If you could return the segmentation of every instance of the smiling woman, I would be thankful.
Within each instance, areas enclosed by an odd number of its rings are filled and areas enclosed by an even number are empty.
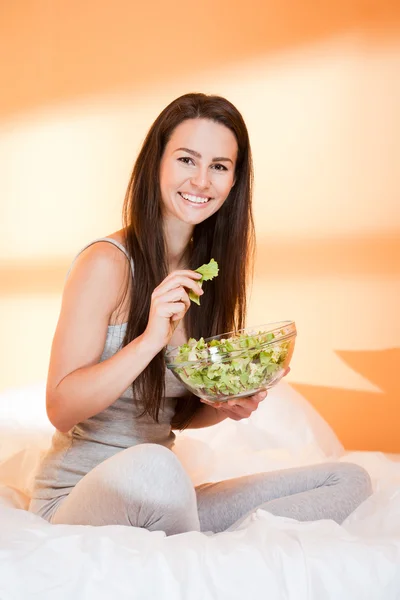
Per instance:
[[[160,185],[164,216],[171,220],[175,219],[186,223],[191,226],[195,225],[216,212],[226,200],[235,181],[235,168],[238,151],[238,146],[234,133],[223,125],[206,119],[188,119],[176,127],[166,147],[161,161],[160,176]],[[192,212],[192,209],[198,210],[202,212]],[[219,157],[212,157],[216,152]]]
[[[330,518],[340,522],[371,493],[369,475],[356,465],[322,465],[272,474],[264,473],[213,484],[205,483],[195,489],[172,449],[175,437],[172,429],[213,425],[226,418],[239,419],[248,417],[265,397],[267,392],[245,399],[236,398],[233,406],[218,408],[209,406],[188,392],[165,368],[164,352],[168,344],[179,345],[190,337],[208,337],[244,328],[246,309],[246,287],[251,271],[254,234],[252,211],[252,160],[247,128],[238,110],[223,97],[186,93],[166,107],[151,126],[135,164],[123,206],[123,229],[86,245],[77,256],[69,272],[51,352],[46,394],[47,414],[57,430],[36,477],[30,509],[53,523],[101,525],[122,524],[173,533],[195,530],[224,531],[260,505],[271,512],[304,520]],[[222,275],[209,280],[205,294],[199,284],[203,276],[194,269],[213,260],[217,262]],[[191,304],[189,294],[202,295],[201,305]]]

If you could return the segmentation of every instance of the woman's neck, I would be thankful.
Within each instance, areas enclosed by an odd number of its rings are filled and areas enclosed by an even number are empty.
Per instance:
[[[194,227],[180,221],[173,221],[165,220],[164,225],[164,232],[166,243],[167,252],[168,272],[171,272],[175,270],[187,268],[187,263],[189,246],[192,236]]]

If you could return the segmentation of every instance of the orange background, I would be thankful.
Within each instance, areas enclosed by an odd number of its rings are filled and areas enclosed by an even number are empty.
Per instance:
[[[224,95],[238,107],[248,124],[255,161],[255,207],[258,253],[248,321],[249,325],[294,318],[299,333],[288,382],[305,396],[331,424],[346,448],[400,452],[400,410],[399,406],[400,322],[398,311],[400,292],[400,204],[398,178],[400,163],[400,5],[394,0],[367,0],[330,2],[250,0],[245,3],[210,0],[195,4],[157,0],[143,5],[125,0],[76,2],[21,1],[3,4],[0,22],[0,57],[2,88],[0,105],[0,327],[2,332],[0,390],[45,380],[52,336],[58,315],[64,276],[73,257],[86,242],[120,228],[120,209],[132,165],[145,133],[162,108],[176,97],[191,90]]]

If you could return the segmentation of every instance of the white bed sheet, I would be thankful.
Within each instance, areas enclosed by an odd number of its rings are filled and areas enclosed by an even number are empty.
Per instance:
[[[331,429],[303,398],[282,381],[268,396],[251,419],[239,422],[226,421],[214,427],[178,434],[175,450],[195,484],[205,481],[213,481],[260,471],[334,460],[355,462],[365,467],[371,475],[375,492],[340,526],[329,520],[306,523],[274,516],[258,509],[235,531],[209,535],[194,532],[168,537],[164,533],[120,526],[96,527],[53,525],[26,511],[33,477],[42,453],[48,445],[53,431],[45,416],[44,403],[44,384],[4,392],[0,397],[0,600],[62,600],[149,599],[232,600],[241,598],[278,600],[400,600],[400,455],[391,456],[376,452],[346,453]]]

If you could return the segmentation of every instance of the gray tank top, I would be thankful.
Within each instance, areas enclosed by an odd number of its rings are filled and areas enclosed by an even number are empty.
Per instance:
[[[51,446],[43,458],[34,482],[32,497],[44,500],[51,500],[68,494],[79,480],[98,464],[122,450],[141,443],[157,443],[172,449],[176,435],[171,431],[171,420],[174,415],[177,399],[187,393],[186,389],[173,375],[170,371],[166,370],[166,388],[165,401],[159,411],[159,424],[148,415],[138,418],[143,409],[143,404],[133,400],[132,389],[128,388],[113,404],[103,411],[76,425],[67,434],[56,430],[53,436]],[[121,348],[127,324],[109,325],[104,348],[99,362],[108,359]],[[129,258],[125,247],[112,238],[99,238],[83,247],[73,261],[67,274],[67,278],[78,255],[92,244],[101,241],[109,242],[115,245]],[[133,277],[134,269],[132,259],[130,259]]]

